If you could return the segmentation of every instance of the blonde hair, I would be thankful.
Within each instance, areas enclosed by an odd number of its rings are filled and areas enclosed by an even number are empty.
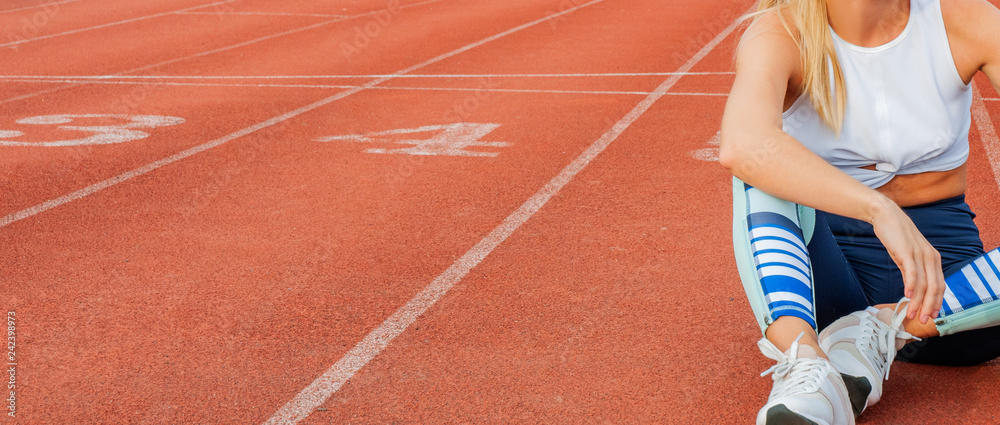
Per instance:
[[[798,47],[803,71],[802,93],[809,95],[816,110],[821,119],[838,134],[842,128],[846,105],[846,88],[843,74],[836,53],[832,36],[828,29],[827,0],[758,0],[757,11],[748,15],[744,19],[754,19],[764,14],[775,13]],[[790,17],[797,31],[796,35],[785,20]]]

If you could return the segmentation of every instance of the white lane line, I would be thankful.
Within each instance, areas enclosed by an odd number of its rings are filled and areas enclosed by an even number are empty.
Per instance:
[[[198,6],[193,8],[183,10],[186,11],[194,11],[215,6],[215,5],[211,4],[207,4],[207,5]],[[240,3],[244,0],[231,0],[226,3]],[[179,11],[177,12],[172,12],[175,13],[181,12],[183,11]],[[216,9],[217,11],[220,9]],[[232,6],[235,7],[237,6]]]
[[[6,13],[19,11],[38,8],[45,8],[51,6],[55,6],[75,2],[80,0],[64,0],[66,1],[61,1],[45,3],[32,6],[28,6],[14,9],[0,10],[0,13]]]
[[[712,93],[690,92],[685,92],[681,93],[667,93],[667,95],[682,96],[700,96],[721,97],[728,97],[729,93]]]
[[[334,23],[372,16],[382,11],[376,10],[367,13],[321,22],[303,27],[278,33],[244,42],[187,56],[127,70],[119,73],[120,74],[125,74],[144,71],[150,69],[231,50],[280,37],[310,30]],[[4,104],[30,98],[37,96],[51,93],[69,88],[76,87],[76,85],[70,85],[56,88],[42,90],[2,100],[0,104]],[[427,0],[399,7],[402,9],[406,9],[439,2],[445,0]],[[126,77],[122,75],[117,75],[117,77]]]
[[[148,86],[152,85],[173,86],[218,87],[285,88],[348,89],[362,87],[358,85],[328,85],[306,84],[250,84],[228,83],[187,83],[155,81],[113,81],[91,80],[34,80],[9,79],[1,81],[13,82],[73,84],[132,85],[139,85]],[[610,91],[576,90],[524,89],[478,88],[458,87],[418,87],[396,86],[379,86],[370,88],[376,90],[446,91],[458,91],[522,93],[563,94],[623,95],[648,95],[652,93],[648,91]],[[666,94],[672,96],[703,96],[726,97],[728,93],[705,93],[674,92]]]
[[[73,84],[132,85],[152,86],[150,85],[172,86],[221,87],[285,88],[309,88],[332,89],[348,89],[362,87],[358,85],[323,85],[301,84],[237,84],[215,83],[188,83],[166,82],[116,81],[57,80],[24,80],[12,79],[3,81],[16,82]],[[516,93],[578,94],[613,95],[647,95],[651,92],[635,91],[598,91],[564,90],[524,89],[515,89],[447,87],[416,87],[394,86],[377,86],[370,89],[377,90],[443,91],[503,92]],[[670,93],[674,95],[683,95],[680,93]],[[685,94],[689,95],[699,95],[697,94]]]
[[[217,16],[222,15],[262,16],[283,16],[306,17],[342,18],[348,16],[344,15],[320,14],[290,13],[268,12],[197,12],[189,11],[187,12],[175,12],[175,14],[184,15],[213,15]]]
[[[576,7],[562,11],[494,35],[397,72],[371,81],[359,87],[350,89],[279,116],[254,125],[171,156],[124,173],[63,196],[0,218],[0,228],[72,201],[76,200],[144,174],[164,166],[276,124],[391,80],[398,75],[406,74],[460,54],[477,47],[514,33],[569,13],[584,7],[604,1],[605,0],[592,0],[592,1]]]
[[[235,0],[224,0],[205,5],[187,8],[170,12],[166,12],[113,22],[89,27],[72,30],[59,33],[41,36],[0,44],[0,47],[5,47],[14,46],[34,41],[49,39],[62,36],[75,34],[93,30],[111,27],[155,18],[169,15],[180,12],[229,3]]]
[[[982,98],[982,100],[987,101],[1000,101],[1000,98]]]
[[[206,80],[223,79],[357,79],[381,78],[392,74],[374,74],[372,75],[322,75],[266,76],[203,76],[111,75],[71,76],[14,75],[0,75],[0,79],[76,79],[99,80],[138,79],[202,79]],[[658,73],[579,73],[557,74],[417,74],[396,76],[396,78],[512,78],[577,77],[612,77],[635,76],[663,76],[680,75],[684,76],[707,75],[735,75],[731,72],[687,72],[683,73],[671,72],[660,72]]]
[[[459,281],[507,238],[536,213],[573,178],[627,129],[658,100],[664,96],[680,79],[682,75],[672,75],[557,175],[508,217],[488,235],[474,246],[412,299],[370,333],[341,359],[271,417],[264,425],[294,424],[305,418],[337,391],[355,374],[375,357],[441,298]],[[680,68],[681,72],[689,71],[737,27],[735,21],[706,45]]]
[[[13,82],[76,84],[82,85],[89,84],[118,85],[144,85],[215,87],[242,87],[265,88],[309,88],[332,89],[348,89],[362,87],[358,85],[324,85],[302,84],[238,84],[216,83],[188,83],[164,82],[112,81],[60,80],[25,80],[12,79],[4,81]],[[511,93],[573,94],[614,95],[649,95],[650,91],[605,91],[571,90],[523,89],[479,88],[455,87],[418,87],[396,86],[379,86],[370,88],[376,90],[444,91],[502,92]],[[673,96],[729,96],[724,93],[667,93]]]
[[[1000,142],[988,111],[983,100],[979,95],[978,87],[976,87],[972,107],[972,114],[979,129],[981,136],[994,177],[999,188],[1000,186]]]

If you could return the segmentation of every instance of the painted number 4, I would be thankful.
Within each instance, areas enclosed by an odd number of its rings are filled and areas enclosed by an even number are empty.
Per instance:
[[[150,134],[139,130],[180,124],[184,122],[183,118],[151,115],[133,115],[91,114],[77,115],[65,114],[30,117],[17,120],[18,124],[57,126],[58,129],[84,133],[83,137],[74,138],[67,140],[31,142],[24,141],[4,140],[17,138],[24,135],[22,131],[0,130],[0,146],[62,147],[67,146],[96,145],[122,143],[146,138]],[[125,121],[118,124],[86,125],[64,125],[81,121],[100,122]]]
[[[359,135],[333,136],[316,139],[320,142],[343,141],[366,143],[388,143],[412,145],[412,147],[395,149],[375,148],[364,150],[368,153],[385,154],[459,156],[496,157],[500,153],[486,151],[466,150],[467,147],[505,147],[510,145],[505,142],[490,142],[480,140],[485,136],[500,126],[500,124],[460,123],[451,124],[424,126],[424,127],[368,133]],[[420,133],[433,133],[430,137],[421,139],[400,138],[401,135],[410,135]]]

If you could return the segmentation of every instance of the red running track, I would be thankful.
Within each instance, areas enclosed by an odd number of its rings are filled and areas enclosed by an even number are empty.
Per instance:
[[[180,1],[62,0],[1,6],[0,142],[67,142],[68,146],[0,146],[0,268],[4,276],[0,310],[16,312],[16,416],[9,424],[217,423],[435,423],[749,423],[765,400],[771,380],[755,376],[770,365],[753,344],[759,338],[730,255],[729,175],[710,158],[731,77],[732,23],[749,5],[744,1],[566,0],[457,1]],[[881,401],[859,423],[1000,423],[995,405],[1000,367],[996,362],[968,369],[896,364]],[[983,99],[971,140],[969,195],[987,246],[1000,246],[996,130],[1000,102],[985,81],[976,81]],[[377,152],[444,135],[484,145],[426,155]],[[139,115],[165,117],[157,128],[120,128]],[[440,291],[428,301],[417,295],[428,288]]]

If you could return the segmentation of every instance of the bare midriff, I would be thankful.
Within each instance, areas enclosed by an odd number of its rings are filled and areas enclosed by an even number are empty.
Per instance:
[[[892,200],[901,207],[915,206],[955,197],[965,193],[967,184],[967,165],[963,165],[953,170],[938,172],[928,172],[905,175],[896,175],[887,184],[875,189]],[[861,168],[874,170],[876,166],[872,165]]]

